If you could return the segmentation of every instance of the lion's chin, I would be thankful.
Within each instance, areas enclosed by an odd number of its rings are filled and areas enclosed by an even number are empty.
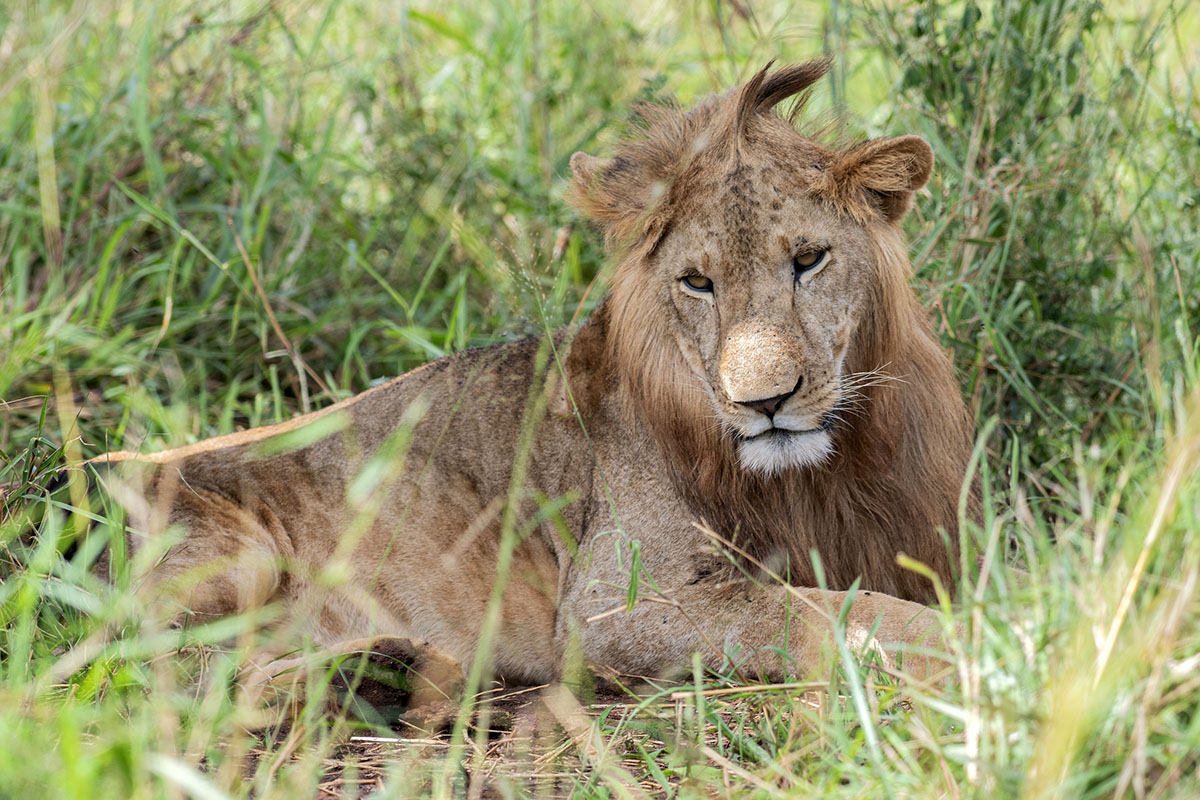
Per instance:
[[[772,429],[757,436],[740,440],[738,446],[740,461],[744,469],[770,476],[781,473],[788,469],[818,465],[826,461],[833,452],[832,438],[828,431],[820,429],[801,432],[795,432],[779,429]]]

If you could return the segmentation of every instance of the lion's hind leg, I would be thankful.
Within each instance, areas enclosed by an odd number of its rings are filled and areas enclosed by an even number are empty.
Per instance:
[[[127,534],[127,541],[137,564],[136,551],[142,547],[155,547],[155,535],[181,535],[141,577],[134,579],[138,593],[145,599],[153,616],[176,623],[201,622],[262,607],[277,595],[284,579],[284,568],[293,555],[290,540],[277,518],[263,502],[238,503],[215,491],[180,483],[168,493],[156,492],[156,498],[168,508],[164,523],[145,525],[148,535]]]

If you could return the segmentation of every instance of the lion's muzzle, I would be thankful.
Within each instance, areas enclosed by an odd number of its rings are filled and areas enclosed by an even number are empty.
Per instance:
[[[798,341],[775,327],[763,327],[755,325],[743,325],[727,334],[720,356],[719,372],[722,388],[731,402],[771,416],[799,389],[804,379]]]

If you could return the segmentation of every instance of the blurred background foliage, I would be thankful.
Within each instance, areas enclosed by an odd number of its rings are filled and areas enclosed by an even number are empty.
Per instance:
[[[144,395],[151,405],[135,416],[136,441],[176,444],[318,407],[443,353],[565,323],[604,264],[598,244],[560,200],[569,156],[578,148],[604,153],[625,130],[630,104],[638,98],[676,96],[685,104],[743,79],[772,57],[788,62],[831,52],[838,65],[817,103],[842,111],[850,135],[922,134],[936,147],[937,175],[909,223],[919,288],[935,307],[978,413],[1000,417],[1008,435],[1031,443],[1037,470],[1056,462],[1063,436],[1103,434],[1147,413],[1163,369],[1184,359],[1174,327],[1196,317],[1197,128],[1182,3],[1151,14],[1093,3],[662,3],[630,6],[558,3],[423,6],[351,3],[63,3],[18,2],[3,14],[3,143],[0,148],[5,355],[0,363],[0,395],[28,411],[7,414],[0,435],[5,452],[27,440],[56,368],[80,396],[88,452],[126,443],[111,411]],[[159,403],[191,419],[156,418]]]

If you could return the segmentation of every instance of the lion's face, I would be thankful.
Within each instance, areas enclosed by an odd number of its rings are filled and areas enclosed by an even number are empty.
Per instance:
[[[868,242],[862,228],[796,189],[797,172],[765,159],[760,163],[744,163],[715,183],[714,190],[678,219],[659,245],[651,264],[679,349],[711,401],[716,421],[735,441],[743,467],[766,473],[821,463],[831,454],[838,417],[852,401],[845,389],[844,366],[852,335],[868,300],[873,273]]]
[[[609,304],[613,320],[612,357],[628,392],[662,438],[709,439],[717,432],[735,445],[741,468],[766,475],[821,463],[831,455],[845,413],[856,413],[866,375],[848,375],[845,369],[885,369],[888,365],[868,353],[855,351],[858,342],[879,339],[879,321],[889,319],[888,300],[906,292],[903,254],[875,257],[899,241],[895,228],[930,175],[934,156],[928,144],[916,136],[869,140],[839,150],[807,138],[771,109],[783,99],[806,91],[826,70],[827,62],[815,61],[758,74],[744,86],[684,113],[654,105],[640,108],[646,129],[609,160],[578,153],[572,158],[572,201],[605,229],[610,241],[632,245],[614,277]]]

